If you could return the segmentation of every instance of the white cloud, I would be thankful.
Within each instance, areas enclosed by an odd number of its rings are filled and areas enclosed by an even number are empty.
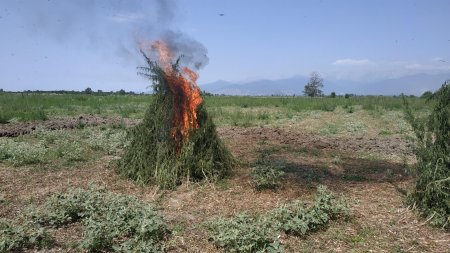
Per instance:
[[[436,62],[441,62],[445,60],[441,57],[435,57],[430,60]]]
[[[113,22],[120,23],[126,23],[135,22],[141,20],[145,18],[144,14],[140,12],[130,12],[128,13],[120,13],[110,17],[108,17],[109,20]]]
[[[415,64],[410,64],[405,66],[406,69],[416,70],[431,71],[443,71],[450,70],[450,65],[437,65],[423,64],[413,63]]]
[[[350,64],[355,62],[353,61],[347,61],[350,59],[338,60],[331,69],[326,74],[338,79],[346,79],[354,81],[365,81],[396,78],[410,75],[423,74],[450,74],[450,63],[439,61],[430,62],[430,60],[421,62],[413,61],[378,61],[376,62],[370,61],[364,64],[361,59],[360,65]],[[354,66],[352,67],[343,67],[345,66]]]
[[[348,58],[346,59],[339,59],[334,62],[333,61],[333,65],[365,65],[372,64],[372,62],[370,60],[366,59],[352,59]]]

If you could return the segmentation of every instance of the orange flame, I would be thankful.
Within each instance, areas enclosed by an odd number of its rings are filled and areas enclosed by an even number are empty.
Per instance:
[[[197,116],[197,108],[202,102],[202,98],[200,94],[200,90],[196,83],[198,78],[198,74],[192,70],[186,67],[183,68],[181,73],[179,73],[171,67],[173,54],[168,45],[163,41],[156,41],[151,44],[151,48],[158,52],[160,64],[164,71],[165,77],[170,91],[173,97],[173,110],[171,136],[175,141],[178,148],[181,147],[182,142],[188,139],[189,131],[199,127]]]

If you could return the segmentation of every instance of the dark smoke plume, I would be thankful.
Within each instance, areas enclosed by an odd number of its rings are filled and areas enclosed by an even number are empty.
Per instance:
[[[209,63],[209,59],[207,55],[207,49],[199,42],[184,34],[175,32],[169,30],[163,34],[162,39],[167,42],[170,48],[175,55],[176,58],[181,57],[181,61],[182,65],[187,65],[198,70],[202,68]]]
[[[199,42],[185,34],[174,29],[178,8],[174,0],[157,0],[153,1],[135,0],[78,0],[74,1],[62,0],[35,0],[31,1],[17,2],[17,11],[23,14],[24,27],[32,36],[40,36],[62,43],[69,43],[74,37],[83,39],[83,45],[76,45],[92,48],[110,56],[112,48],[114,54],[125,62],[136,64],[142,61],[138,46],[141,42],[162,39],[168,43],[176,56],[182,56],[182,63],[196,69],[204,67],[209,61],[206,48]]]

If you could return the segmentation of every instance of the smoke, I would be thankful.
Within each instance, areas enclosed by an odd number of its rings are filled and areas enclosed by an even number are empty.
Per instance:
[[[176,29],[176,23],[178,16],[178,6],[174,0],[157,0],[153,1],[139,0],[79,0],[75,1],[67,0],[34,0],[16,2],[17,13],[21,13],[26,31],[33,36],[41,37],[47,40],[53,40],[59,43],[79,47],[83,46],[98,52],[108,55],[112,54],[126,64],[136,64],[141,62],[141,57],[138,45],[146,41],[162,39],[170,46],[176,56],[182,56],[181,63],[197,69],[204,67],[209,61],[206,48],[199,42]],[[72,41],[76,41],[77,45],[71,45]]]
[[[157,39],[161,39],[167,43],[175,59],[180,58],[181,63],[197,70],[202,68],[209,63],[209,59],[207,55],[207,50],[205,46],[196,40],[181,32],[172,30],[170,26],[173,22],[178,8],[173,0],[156,0],[158,28],[150,27],[147,28],[149,32],[143,31],[145,36],[136,38],[138,44],[146,44],[145,41],[149,41]],[[157,34],[157,38],[152,37],[152,32]],[[146,35],[151,37],[146,37]]]
[[[162,40],[167,43],[175,59],[180,58],[181,65],[186,65],[197,70],[202,68],[209,63],[209,59],[207,55],[207,50],[201,43],[186,35],[181,33],[169,30],[162,34]]]

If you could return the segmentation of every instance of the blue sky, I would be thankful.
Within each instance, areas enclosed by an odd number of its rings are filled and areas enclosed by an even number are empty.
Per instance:
[[[448,17],[450,1],[358,1],[232,0],[181,0],[177,1],[87,0],[1,0],[0,5],[0,88],[7,90],[39,89],[44,90],[62,89],[71,90],[82,90],[89,86],[95,90],[117,90],[123,88],[127,90],[144,91],[149,84],[136,74],[136,67],[143,64],[135,41],[156,39],[169,30],[202,43],[208,52],[209,64],[200,70],[200,84],[221,80],[240,82],[262,79],[276,79],[308,74],[316,70],[328,79],[343,79],[364,82],[423,73],[434,74],[450,73],[450,33]]]

